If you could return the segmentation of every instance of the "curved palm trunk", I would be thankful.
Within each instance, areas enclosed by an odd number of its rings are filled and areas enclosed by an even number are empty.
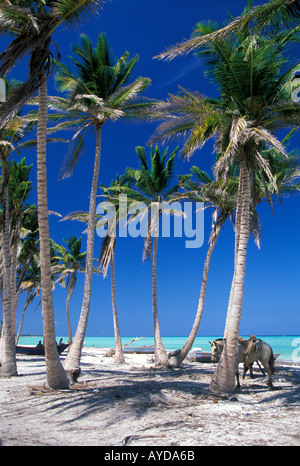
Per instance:
[[[250,230],[250,179],[248,167],[244,157],[240,164],[240,172],[241,194],[242,201],[239,212],[239,220],[238,237],[236,253],[235,268],[231,293],[225,328],[226,343],[216,370],[212,378],[210,386],[211,392],[220,395],[226,395],[232,393],[235,387],[235,366],[237,345],[243,301],[246,260],[246,253]]]
[[[41,291],[42,289],[42,310],[44,333],[44,340],[47,382],[48,386],[53,389],[63,389],[69,387],[69,380],[61,364],[58,353],[55,336],[55,330],[53,304],[52,295],[51,270],[48,211],[47,190],[46,142],[47,118],[47,84],[45,76],[39,88],[39,112],[37,134],[37,187],[38,209],[38,218],[40,245]]]
[[[201,287],[199,300],[196,315],[192,329],[188,338],[185,344],[181,349],[171,353],[169,361],[169,365],[172,367],[179,367],[182,362],[186,357],[191,349],[194,343],[200,324],[202,316],[204,306],[206,291],[208,277],[211,258],[214,249],[221,230],[223,223],[224,225],[225,217],[224,220],[217,225],[206,256],[204,267]]]
[[[115,349],[114,364],[123,364],[125,361],[122,345],[120,332],[118,319],[117,308],[116,296],[115,283],[115,263],[114,258],[115,252],[115,245],[112,251],[110,264],[111,268],[111,292],[112,298],[113,320],[114,327],[115,343]]]
[[[80,361],[88,320],[90,308],[92,284],[93,272],[94,250],[94,242],[96,221],[95,216],[98,181],[100,165],[101,151],[101,126],[98,125],[96,135],[96,145],[94,166],[90,198],[88,223],[87,234],[87,247],[84,290],[81,312],[75,336],[72,344],[64,363],[65,370],[69,372],[74,380],[80,375]]]
[[[161,337],[158,315],[157,298],[157,256],[158,240],[158,236],[155,234],[153,246],[152,269],[152,305],[153,317],[154,329],[155,351],[155,366],[168,366],[168,356],[163,344]]]
[[[3,323],[0,341],[0,373],[1,377],[17,376],[16,354],[14,336],[12,331],[11,314],[11,293],[10,270],[10,243],[9,218],[8,180],[7,163],[6,157],[2,157],[2,184],[4,185],[3,194],[3,208],[4,212],[3,219],[4,224],[3,227],[2,262],[3,272]]]
[[[30,291],[27,295],[25,303],[23,309],[20,321],[19,326],[16,337],[15,338],[15,344],[17,345],[19,340],[22,328],[23,322],[25,315],[25,313],[29,305],[32,301],[33,298],[32,297]]]

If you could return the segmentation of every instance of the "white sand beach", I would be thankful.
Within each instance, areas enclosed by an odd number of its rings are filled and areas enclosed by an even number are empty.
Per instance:
[[[113,359],[105,356],[107,350],[103,348],[84,348],[82,358],[82,373],[77,383],[68,390],[54,391],[45,389],[45,366],[44,357],[17,355],[18,377],[0,379],[0,437],[2,446],[194,446],[247,446],[300,446],[300,364],[290,362],[276,361],[276,373],[274,377],[274,390],[270,390],[258,366],[254,365],[254,379],[247,378],[241,381],[241,390],[235,393],[228,399],[219,399],[209,395],[208,388],[215,365],[208,363],[197,363],[185,362],[179,369],[163,370],[154,368],[151,355],[127,354],[125,365],[114,365]]]

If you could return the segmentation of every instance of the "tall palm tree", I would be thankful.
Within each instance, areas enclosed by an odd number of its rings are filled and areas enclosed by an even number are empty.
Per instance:
[[[23,282],[27,281],[29,274],[32,278],[28,280],[31,284],[38,281],[35,276],[34,265],[39,263],[39,237],[38,226],[37,207],[34,203],[33,205],[27,205],[24,213],[22,217],[22,229],[23,231],[20,249],[18,255],[17,283],[16,290],[18,297],[23,290]],[[28,286],[32,289],[27,289],[27,295],[15,341],[18,342],[23,322],[25,311],[35,296],[39,294],[39,290],[35,292],[37,287],[40,289],[40,277],[38,286]],[[32,267],[31,273],[27,270]],[[40,268],[39,270],[39,278],[40,276]]]
[[[52,267],[53,273],[60,276],[56,280],[56,282],[61,284],[67,288],[66,309],[68,328],[68,340],[69,346],[72,342],[72,333],[70,315],[70,300],[74,292],[78,277],[78,272],[84,272],[85,268],[85,262],[86,252],[81,252],[81,237],[72,236],[69,238],[64,240],[67,245],[67,248],[52,241],[52,246],[58,254],[57,258],[60,262]]]
[[[190,169],[194,175],[194,179],[189,179],[184,182],[184,191],[181,198],[196,202],[201,202],[205,203],[205,208],[213,208],[211,232],[209,239],[209,246],[206,255],[203,272],[199,300],[193,325],[190,333],[185,343],[182,348],[171,353],[169,357],[169,365],[173,367],[179,367],[182,362],[187,356],[193,345],[198,332],[203,312],[211,258],[221,231],[225,223],[229,217],[234,224],[234,213],[236,205],[236,196],[238,181],[237,177],[232,173],[225,184],[222,180],[213,179],[206,173],[195,166]]]
[[[114,327],[115,345],[114,364],[123,364],[125,361],[120,330],[117,306],[115,278],[115,262],[116,232],[107,232],[107,233],[102,242],[102,244],[99,259],[99,265],[101,268],[103,274],[103,278],[105,278],[107,273],[108,268],[110,264],[111,293],[112,299],[113,323]],[[127,181],[126,176],[122,177],[117,176],[116,181],[115,179],[107,189],[103,184],[101,187],[104,192],[104,197],[106,201],[113,203],[115,210],[114,228],[117,228],[120,220],[120,204],[116,189],[123,186],[127,185]],[[101,225],[101,219],[97,223],[98,229]],[[114,188],[113,192],[110,191],[110,187]],[[121,194],[122,190],[118,193]]]
[[[68,120],[56,125],[55,129],[77,128],[71,147],[71,151],[63,168],[63,176],[69,175],[73,168],[83,147],[84,137],[89,129],[94,129],[96,134],[96,141],[95,156],[90,197],[87,232],[87,248],[84,292],[81,313],[73,343],[64,364],[65,369],[74,374],[80,373],[80,359],[89,315],[91,298],[94,252],[96,198],[100,165],[101,147],[101,135],[103,126],[106,122],[128,117],[134,118],[139,115],[140,109],[150,105],[148,101],[144,101],[139,96],[150,84],[150,79],[141,77],[128,84],[137,61],[138,57],[130,59],[127,51],[118,61],[112,56],[105,34],[100,34],[95,49],[87,35],[81,35],[79,43],[73,46],[73,51],[76,57],[71,58],[76,66],[74,74],[64,65],[58,63],[56,80],[59,90],[67,93],[67,98],[52,98],[52,108],[62,111],[61,117]]]
[[[13,225],[13,220],[19,216],[10,217],[10,213],[13,205],[13,197],[16,201],[17,194],[12,187],[12,178],[9,173],[10,169],[10,165],[8,159],[12,151],[16,150],[29,125],[27,121],[17,115],[13,119],[7,122],[0,130],[0,157],[2,164],[1,197],[3,208],[2,257],[3,293],[3,323],[0,354],[1,368],[1,375],[8,376],[17,374],[14,339],[15,326],[14,323],[14,313],[12,313],[12,305],[15,300],[15,295],[16,264],[17,252],[16,248],[11,260],[11,249],[12,235],[11,231],[12,229],[15,233],[19,231],[19,225]],[[23,184],[21,188],[23,198],[28,192],[30,183],[25,180],[25,190]],[[8,97],[13,90],[13,87],[7,82],[7,87]],[[14,164],[12,172],[16,172],[15,166]],[[17,238],[14,244],[18,243]],[[12,301],[12,291],[14,299]]]
[[[9,179],[8,169],[6,149],[5,145],[0,143],[0,155],[2,163],[2,175],[1,194],[3,209],[3,230],[2,253],[3,294],[3,323],[1,332],[0,349],[0,361],[1,359],[0,372],[1,377],[8,377],[17,375],[16,355],[15,348],[14,339],[12,335],[11,324],[11,313],[10,270],[10,243],[9,220],[9,208],[8,185],[8,177]]]
[[[203,312],[210,263],[213,251],[225,221],[229,218],[235,226],[235,214],[238,186],[238,168],[236,164],[232,167],[230,175],[225,184],[223,180],[212,180],[208,174],[195,167],[191,169],[195,179],[188,179],[185,183],[185,191],[182,196],[190,200],[204,202],[207,207],[213,208],[211,233],[209,239],[209,247],[206,256],[204,266],[199,300],[195,319],[190,333],[184,346],[178,351],[171,355],[169,363],[174,367],[178,367],[191,349],[197,335]],[[300,178],[299,159],[293,152],[289,153],[287,159],[272,149],[266,149],[261,152],[262,157],[268,162],[277,187],[281,197],[300,192]],[[251,173],[251,200],[250,223],[251,233],[258,248],[260,248],[261,238],[261,221],[256,209],[258,205],[266,201],[270,203],[273,211],[273,198],[276,193],[276,189],[273,183],[261,178],[259,173]],[[284,141],[289,140],[292,134],[288,134]]]
[[[162,154],[157,146],[155,148],[151,146],[150,151],[150,161],[151,165],[148,165],[144,147],[136,147],[136,152],[139,158],[140,166],[139,170],[131,169],[126,170],[126,179],[129,186],[119,187],[115,188],[117,192],[121,191],[129,196],[129,198],[140,204],[140,208],[137,212],[141,217],[148,213],[148,229],[145,241],[143,256],[143,260],[151,256],[152,249],[152,307],[154,331],[155,349],[155,364],[158,366],[168,366],[168,356],[162,341],[158,314],[157,291],[157,261],[159,229],[159,218],[162,213],[162,207],[163,203],[176,202],[178,192],[183,182],[181,182],[171,185],[173,175],[175,158],[177,147],[166,160],[168,149],[165,149]],[[173,209],[172,205],[165,210],[170,214],[179,215],[184,215],[181,211]],[[137,218],[137,213],[133,213],[129,221]],[[112,192],[114,187],[109,187]],[[153,247],[152,244],[152,236],[153,238]]]
[[[244,29],[252,28],[253,32],[259,34],[269,29],[277,31],[284,29],[293,30],[299,25],[300,15],[300,9],[299,0],[270,0],[265,4],[253,7],[253,0],[248,0],[248,4],[240,16],[236,18],[231,17],[225,26],[219,27],[214,31],[208,30],[203,35],[203,24],[199,23],[199,27],[194,30],[191,38],[173,46],[158,55],[154,58],[171,60],[179,56],[182,56],[195,51],[208,43],[228,37]]]
[[[56,29],[63,24],[68,25],[76,24],[89,11],[96,11],[103,2],[99,0],[38,0],[34,1],[24,0],[17,0],[13,3],[9,1],[1,2],[0,11],[0,31],[14,35],[14,39],[6,50],[0,55],[0,75],[5,76],[16,63],[26,54],[30,54],[30,66],[29,79],[25,84],[18,87],[17,91],[8,101],[1,105],[0,111],[2,127],[18,111],[35,91],[39,90],[39,115],[37,133],[37,185],[39,220],[42,286],[42,302],[47,383],[50,388],[68,388],[69,380],[60,362],[56,346],[51,281],[51,264],[49,246],[49,230],[47,190],[46,149],[47,114],[47,78],[52,68],[52,54],[50,50],[51,38]]]
[[[18,255],[21,244],[22,228],[22,220],[23,216],[26,212],[27,207],[25,203],[32,188],[32,183],[29,179],[29,177],[32,165],[27,167],[25,157],[20,162],[16,163],[14,160],[9,166],[9,180],[8,187],[9,191],[10,223],[10,228],[11,236],[10,241],[11,247],[10,251],[11,265],[10,275],[11,283],[11,323],[13,338],[15,335],[15,326],[18,296],[17,289],[17,277]]]
[[[158,115],[165,115],[165,120],[158,128],[151,142],[160,139],[168,139],[175,135],[182,134],[186,136],[183,153],[189,157],[211,137],[217,137],[216,149],[222,154],[215,167],[216,175],[226,177],[233,162],[239,163],[239,183],[236,218],[235,269],[225,331],[227,337],[225,350],[212,381],[211,391],[227,393],[234,389],[234,361],[242,309],[247,245],[250,231],[250,171],[258,171],[262,179],[269,179],[277,191],[276,182],[265,159],[261,155],[261,149],[265,143],[285,155],[285,148],[274,135],[275,131],[282,127],[299,126],[300,118],[299,107],[292,102],[289,82],[296,67],[286,70],[286,61],[285,50],[291,38],[290,34],[281,33],[277,36],[252,36],[244,31],[227,40],[220,39],[203,47],[203,53],[209,66],[208,71],[209,75],[217,84],[220,94],[218,99],[210,99],[184,90],[180,96],[170,96],[169,100],[158,108]]]

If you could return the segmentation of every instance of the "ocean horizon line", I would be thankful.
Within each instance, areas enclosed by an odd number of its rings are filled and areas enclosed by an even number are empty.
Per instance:
[[[255,335],[259,336],[278,337],[295,337],[300,336],[299,334],[274,334],[260,333],[256,333]],[[134,337],[133,335],[122,335],[121,338],[139,338],[143,339],[150,338],[154,338],[154,335],[149,335],[140,337],[138,336]],[[188,338],[188,335],[165,335],[161,337],[164,338]],[[94,336],[86,335],[85,338],[114,338],[114,335],[96,336]],[[21,334],[20,337],[43,337],[43,334]],[[222,335],[220,334],[207,334],[205,335],[197,335],[196,339],[197,337],[202,338]],[[56,338],[68,338],[65,334],[65,336],[57,335]],[[240,335],[253,335],[253,333],[247,332],[249,333],[243,333]],[[71,337],[74,338],[74,335]]]

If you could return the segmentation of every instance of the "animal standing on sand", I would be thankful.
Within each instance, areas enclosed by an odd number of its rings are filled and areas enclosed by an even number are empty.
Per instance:
[[[268,386],[272,388],[273,387],[272,380],[272,376],[274,373],[274,362],[275,360],[272,349],[268,344],[252,335],[249,339],[245,340],[239,336],[238,340],[235,372],[237,381],[237,388],[240,388],[239,375],[239,363],[243,362],[244,366],[243,379],[249,367],[251,379],[253,377],[252,366],[254,362],[260,361],[268,374]],[[211,343],[212,358],[212,362],[218,362],[220,356],[224,348],[226,340],[221,338],[208,343]]]

